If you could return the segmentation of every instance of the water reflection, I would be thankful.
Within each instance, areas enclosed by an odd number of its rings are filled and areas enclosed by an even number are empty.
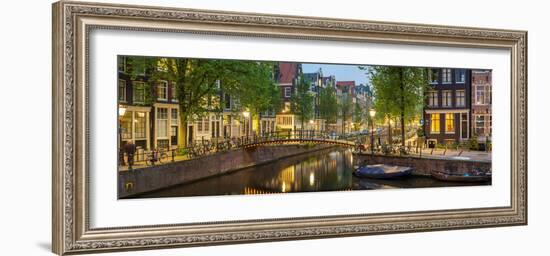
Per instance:
[[[279,160],[275,162],[245,169],[224,175],[213,177],[187,184],[180,185],[137,196],[141,198],[168,197],[193,196],[222,195],[265,194],[296,192],[331,191],[401,188],[435,187],[469,185],[469,184],[441,182],[428,177],[422,177],[412,176],[404,179],[392,180],[359,179],[353,176],[353,156],[350,150],[334,148]]]

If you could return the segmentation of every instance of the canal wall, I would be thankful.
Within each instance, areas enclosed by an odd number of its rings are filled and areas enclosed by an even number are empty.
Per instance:
[[[363,154],[355,154],[355,156],[358,161],[357,163],[361,163],[365,161],[369,164],[384,164],[404,166],[408,166],[413,167],[413,175],[430,176],[432,171],[450,171],[451,173],[462,174],[474,169],[481,170],[491,170],[491,162],[489,161],[468,160],[456,159],[446,159],[425,157],[419,158],[420,157],[397,156],[374,155],[362,153]]]
[[[247,149],[239,149],[226,152],[222,152],[194,159],[127,171],[120,171],[118,177],[118,197],[123,198],[168,187],[190,182],[235,171],[256,165],[263,164],[275,161],[279,159],[334,147],[334,145],[316,144],[310,145],[288,145],[266,146]]]

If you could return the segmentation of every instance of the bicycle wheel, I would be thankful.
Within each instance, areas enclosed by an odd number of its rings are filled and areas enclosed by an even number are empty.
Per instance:
[[[159,163],[161,163],[168,158],[168,156],[164,151],[162,154],[161,152],[159,159],[158,158]]]

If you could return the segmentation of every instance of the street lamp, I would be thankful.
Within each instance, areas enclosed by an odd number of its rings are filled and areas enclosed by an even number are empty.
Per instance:
[[[119,140],[119,164],[120,166],[125,165],[124,158],[124,152],[122,148],[122,121],[126,111],[126,108],[122,106],[119,106],[118,110],[119,120],[118,130]]]
[[[372,107],[369,111],[369,114],[371,118],[371,155],[374,156],[374,123],[374,119],[376,112]]]

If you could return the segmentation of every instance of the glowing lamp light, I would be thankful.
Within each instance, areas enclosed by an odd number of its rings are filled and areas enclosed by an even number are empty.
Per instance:
[[[250,112],[248,111],[243,111],[243,113],[242,113],[245,118],[248,118],[250,116]]]
[[[369,112],[370,117],[373,118],[375,116],[376,112],[374,109],[370,109]]]
[[[125,107],[119,106],[119,116],[121,117],[125,115],[126,109]]]

